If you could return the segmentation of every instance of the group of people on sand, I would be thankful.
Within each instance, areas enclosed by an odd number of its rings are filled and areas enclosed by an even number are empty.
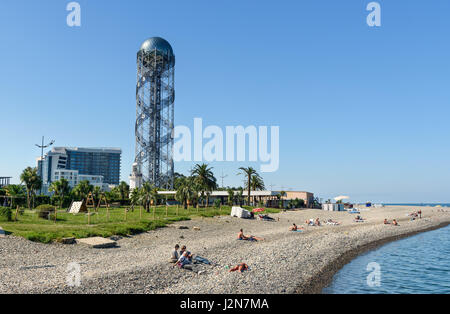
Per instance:
[[[315,220],[311,218],[311,219],[305,221],[305,223],[309,226],[321,226],[321,222],[320,222],[319,218],[315,218],[317,219]]]
[[[173,250],[170,261],[175,264],[172,266],[178,266],[179,268],[183,268],[187,265],[192,263],[193,254],[190,253],[192,252],[187,251],[187,247],[184,245],[182,246],[180,252],[177,251],[181,248],[177,243],[175,246],[174,252]]]
[[[417,218],[421,219],[422,213],[420,209],[419,211],[410,213],[408,216],[412,217],[411,220],[415,220]]]
[[[397,223],[396,219],[393,219],[392,224],[392,225],[397,226],[399,226],[398,221]],[[391,224],[385,217],[384,222],[384,224],[387,225],[387,224]]]

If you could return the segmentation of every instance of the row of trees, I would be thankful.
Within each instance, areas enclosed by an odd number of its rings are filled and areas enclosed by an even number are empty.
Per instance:
[[[108,201],[122,201],[128,203],[133,206],[142,205],[148,212],[152,204],[157,204],[161,197],[157,197],[159,189],[147,182],[141,188],[131,191],[127,183],[123,181],[109,192],[102,192],[100,187],[91,185],[88,181],[81,181],[73,188],[70,187],[69,183],[65,178],[51,183],[49,190],[52,194],[52,202],[62,207],[65,200],[79,200],[86,199],[90,192],[93,194],[94,200],[98,200],[102,193],[104,193]],[[186,208],[190,205],[196,206],[199,205],[208,206],[211,193],[218,188],[217,180],[213,172],[213,168],[206,164],[196,164],[188,176],[176,173],[174,180],[174,187],[176,191],[176,200]],[[12,206],[16,206],[15,199],[26,196],[27,207],[30,209],[34,208],[36,193],[40,190],[42,183],[36,168],[27,167],[22,173],[20,177],[22,185],[10,185],[5,188],[6,196],[12,200]],[[228,204],[232,206],[235,202],[241,205],[244,199],[244,190],[246,190],[247,198],[247,204],[250,204],[251,198],[250,191],[265,190],[264,181],[254,168],[250,167],[240,167],[237,175],[243,175],[245,179],[244,187],[234,188],[228,188]]]

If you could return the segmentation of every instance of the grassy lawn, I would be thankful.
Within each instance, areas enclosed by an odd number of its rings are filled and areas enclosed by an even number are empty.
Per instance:
[[[190,217],[211,217],[223,215],[229,215],[231,210],[231,206],[222,206],[221,209],[212,207],[195,209],[197,208],[192,208],[185,210],[180,206],[178,210],[176,206],[169,206],[166,214],[166,206],[159,206],[151,209],[149,213],[139,208],[126,212],[125,207],[119,208],[111,208],[108,215],[106,208],[100,208],[98,212],[90,216],[90,224],[88,224],[88,217],[86,213],[75,214],[70,214],[63,210],[58,210],[56,223],[52,220],[47,220],[39,217],[36,211],[25,210],[23,214],[18,216],[17,221],[10,222],[0,219],[0,224],[5,231],[14,235],[23,237],[32,241],[47,243],[54,241],[58,241],[66,237],[86,238],[87,237],[97,236],[108,237],[114,235],[119,235],[123,236],[135,234],[162,227],[177,221],[190,220]],[[266,209],[265,213],[276,213],[281,210],[276,209]],[[252,210],[252,207],[244,206],[244,208]]]

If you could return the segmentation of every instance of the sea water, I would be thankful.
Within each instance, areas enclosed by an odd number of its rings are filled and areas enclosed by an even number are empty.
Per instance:
[[[334,294],[383,294],[387,293],[394,294],[416,294],[420,293],[433,294],[450,294],[450,226],[422,233],[381,246],[377,249],[361,255],[346,265],[335,275],[331,284],[323,289],[323,293]]]

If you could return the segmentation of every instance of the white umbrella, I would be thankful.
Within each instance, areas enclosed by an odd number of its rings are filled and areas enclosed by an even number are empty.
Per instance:
[[[333,199],[336,201],[340,201],[345,199],[349,199],[349,196],[340,195],[342,196],[338,196]]]

